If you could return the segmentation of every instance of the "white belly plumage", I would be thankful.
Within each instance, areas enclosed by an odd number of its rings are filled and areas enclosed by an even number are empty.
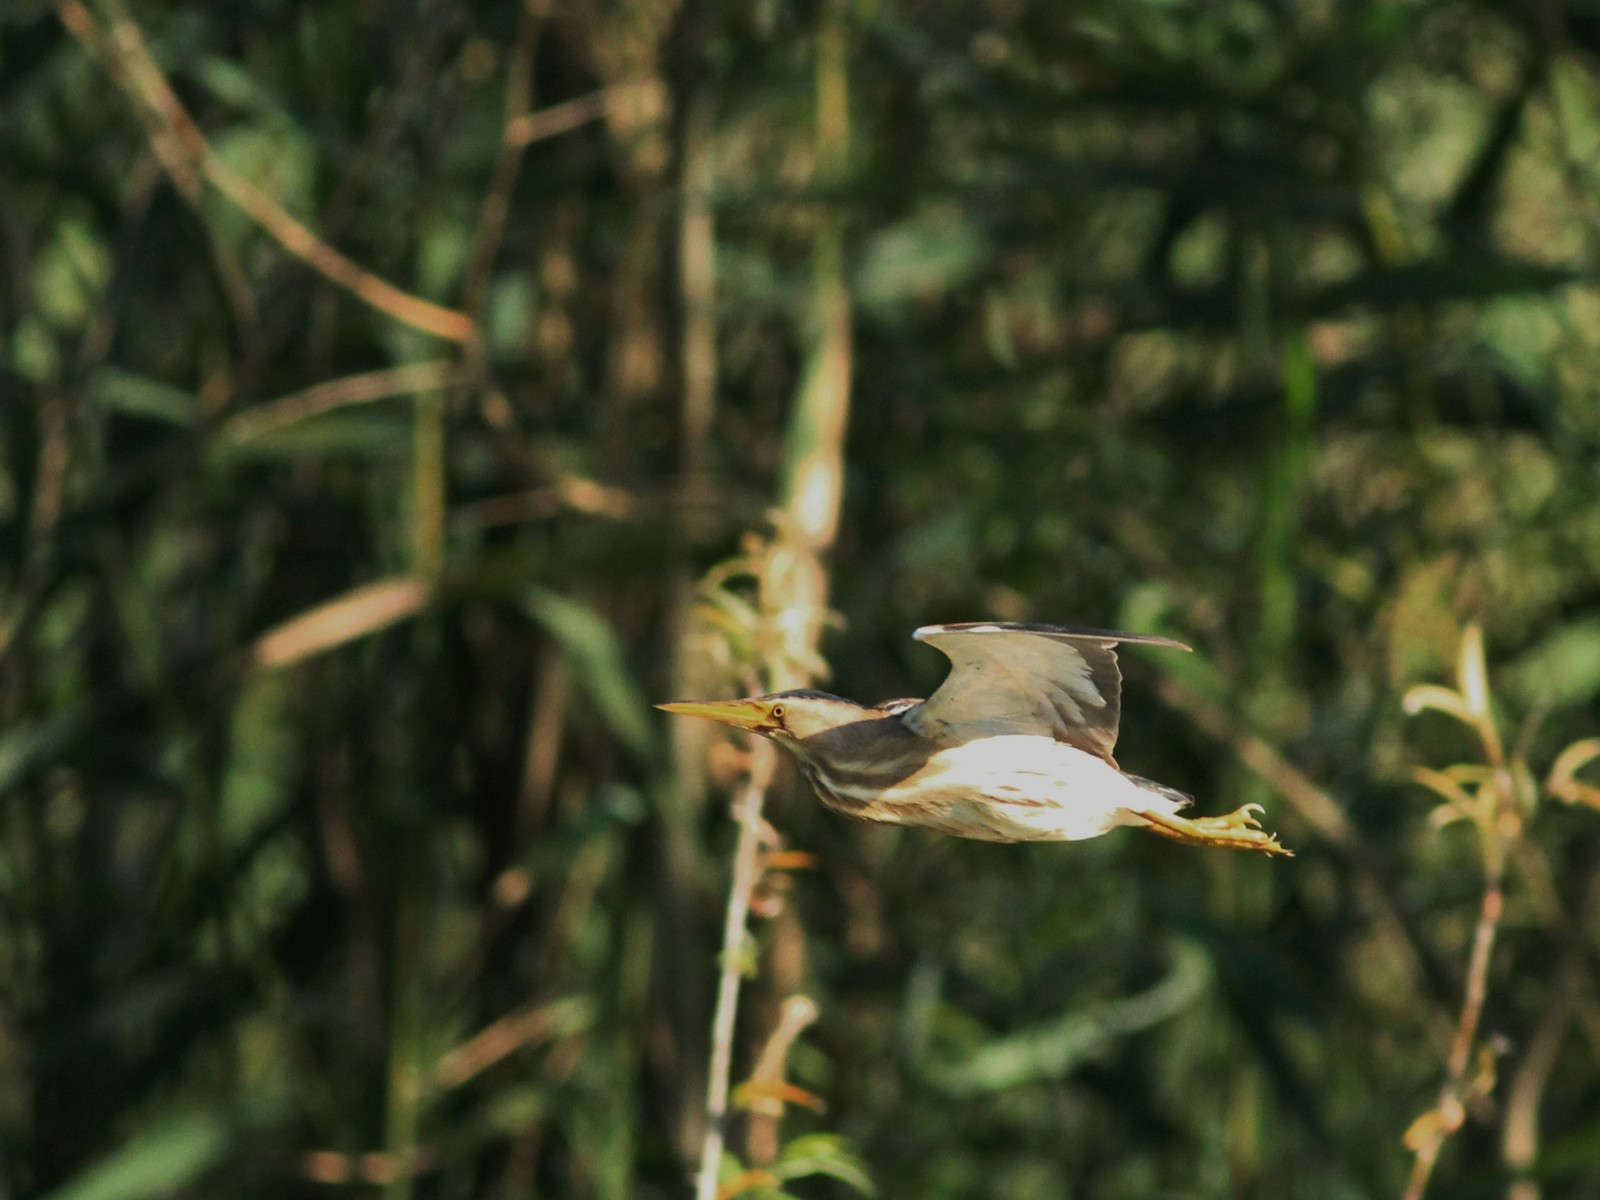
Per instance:
[[[1120,825],[1144,825],[1136,811],[1176,813],[1182,801],[1142,787],[1103,759],[1047,737],[1032,735],[1003,735],[978,739],[939,751],[914,775],[882,791],[866,816],[874,820],[934,827],[958,836],[999,841],[1081,840],[1098,836]]]

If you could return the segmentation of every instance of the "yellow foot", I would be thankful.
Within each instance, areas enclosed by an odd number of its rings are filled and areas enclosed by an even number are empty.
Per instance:
[[[1150,829],[1157,834],[1185,844],[1215,846],[1256,851],[1274,855],[1293,856],[1293,852],[1281,846],[1275,836],[1263,830],[1253,814],[1264,810],[1258,804],[1248,804],[1226,816],[1188,819],[1164,813],[1145,811],[1137,814],[1149,823]]]

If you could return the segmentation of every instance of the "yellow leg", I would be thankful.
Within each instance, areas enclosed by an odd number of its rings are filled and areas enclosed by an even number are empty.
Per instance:
[[[1248,804],[1233,813],[1218,817],[1188,819],[1164,813],[1145,811],[1137,814],[1149,823],[1149,827],[1154,833],[1182,843],[1252,850],[1274,855],[1293,856],[1293,852],[1281,846],[1274,835],[1263,831],[1252,813],[1263,811],[1260,805]]]

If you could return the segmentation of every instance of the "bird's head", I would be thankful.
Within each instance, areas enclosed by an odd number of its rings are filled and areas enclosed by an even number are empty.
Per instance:
[[[845,725],[883,715],[853,702],[815,690],[797,690],[733,700],[677,702],[658,705],[660,709],[676,714],[703,717],[765,736],[794,749],[807,739]]]

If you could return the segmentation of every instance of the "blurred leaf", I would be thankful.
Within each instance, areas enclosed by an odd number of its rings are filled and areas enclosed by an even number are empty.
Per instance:
[[[75,330],[85,326],[106,285],[111,271],[111,255],[95,226],[69,209],[55,223],[50,240],[37,251],[32,282],[36,311],[59,330]]]
[[[281,113],[251,115],[211,135],[211,146],[220,160],[230,169],[269,195],[283,209],[303,220],[312,214],[317,165],[316,149],[304,130]],[[239,253],[265,237],[255,220],[214,190],[203,194],[208,223],[221,233],[229,246]]]
[[[484,310],[487,327],[486,340],[496,361],[514,362],[527,352],[533,341],[538,302],[537,288],[529,275],[520,272],[496,277]]]
[[[1482,630],[1480,626],[1473,624],[1467,627],[1462,636],[1458,669],[1461,691],[1470,712],[1480,722],[1489,717],[1489,695],[1484,653]]]
[[[583,603],[543,589],[530,589],[524,597],[524,609],[551,634],[576,665],[578,678],[605,723],[639,761],[652,761],[655,755],[655,738],[649,715],[650,707],[627,666],[625,652],[613,626],[597,611]]]
[[[1544,705],[1558,710],[1590,703],[1600,691],[1600,619],[1579,620],[1556,626],[1512,665],[1505,675],[1518,699],[1526,706]]]
[[[410,419],[404,415],[367,412],[339,412],[315,416],[240,440],[214,439],[207,449],[220,462],[249,459],[299,458],[314,455],[349,455],[366,459],[407,462],[412,455]]]
[[[95,372],[90,381],[89,392],[95,401],[109,409],[133,415],[148,417],[181,427],[190,427],[197,423],[201,414],[199,397],[155,379],[144,377],[112,367],[102,367]]]
[[[9,0],[4,6],[0,6],[0,26],[11,25],[24,25],[40,19],[49,8],[49,0]]]
[[[214,96],[238,110],[259,116],[286,117],[281,102],[264,84],[263,79],[238,61],[208,53],[189,65],[188,72],[197,82]]]
[[[781,1182],[817,1175],[822,1175],[838,1180],[863,1195],[876,1195],[876,1190],[865,1167],[844,1138],[829,1134],[814,1134],[796,1138],[785,1146],[778,1162],[771,1169],[772,1175]]]
[[[1439,685],[1417,685],[1407,690],[1402,701],[1403,710],[1410,716],[1427,709],[1443,712],[1469,725],[1476,725],[1476,718],[1466,700],[1457,692]]]
[[[249,652],[253,666],[271,669],[288,666],[382,630],[417,614],[432,600],[433,592],[429,583],[406,575],[365,585],[315,607],[271,629],[256,639]]]
[[[67,1184],[48,1195],[48,1200],[138,1200],[169,1196],[193,1184],[201,1175],[218,1165],[228,1148],[229,1138],[226,1125],[216,1115],[195,1112],[171,1116],[135,1134],[117,1151]]]
[[[971,225],[946,212],[928,213],[878,233],[865,247],[854,283],[854,293],[864,309],[882,312],[919,297],[938,298],[961,285],[977,269],[983,254],[982,242]]]
[[[1447,774],[1428,768],[1413,768],[1412,775],[1413,780],[1432,791],[1449,805],[1459,810],[1458,816],[1473,816],[1475,809],[1475,800],[1458,783]]]
[[[229,851],[238,852],[280,815],[289,798],[289,782],[298,770],[289,720],[289,682],[279,673],[255,673],[245,681],[232,713],[226,772],[222,780],[218,817],[222,841]]]
[[[87,710],[80,709],[53,717],[20,721],[0,733],[0,796],[14,787],[35,767],[56,757],[85,724],[88,716]]]
[[[1600,756],[1600,738],[1587,738],[1569,745],[1558,756],[1547,777],[1546,786],[1550,793],[1570,803],[1584,803],[1600,808],[1600,786],[1588,784],[1577,778],[1577,773]]]
[[[1039,1080],[1060,1079],[1120,1039],[1168,1019],[1193,1003],[1210,984],[1211,973],[1204,951],[1191,944],[1173,943],[1173,965],[1165,978],[1144,992],[1083,1011],[1070,1012],[1052,1023],[1036,1026],[991,1042],[963,1062],[930,1068],[930,1075],[943,1090],[955,1095],[996,1092]]]

